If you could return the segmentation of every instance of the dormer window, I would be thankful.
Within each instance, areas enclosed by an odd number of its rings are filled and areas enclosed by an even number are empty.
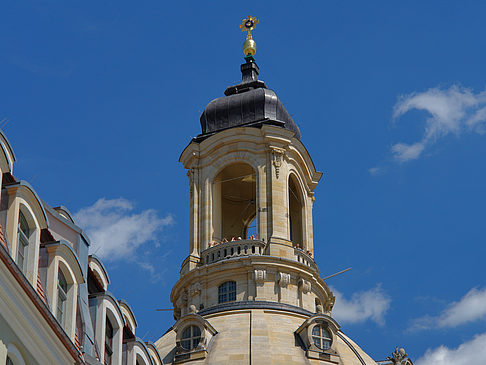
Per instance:
[[[67,281],[62,271],[59,268],[58,275],[58,283],[57,287],[58,291],[57,310],[57,319],[63,328],[65,328],[65,323],[64,325],[65,320],[66,306],[67,299],[68,287]]]
[[[184,330],[181,339],[181,345],[184,349],[189,351],[195,349],[198,345],[200,341],[201,337],[201,331],[199,327],[197,326],[191,325]]]
[[[194,313],[192,313],[183,317],[175,324],[174,328],[176,335],[176,351],[173,364],[179,364],[196,360],[203,360],[208,353],[212,338],[216,335],[217,331],[212,327],[210,323],[199,315]]]
[[[19,211],[18,232],[18,238],[17,261],[17,265],[25,274],[26,270],[26,266],[28,249],[30,232],[29,226],[27,220],[24,215],[21,211]]]
[[[300,327],[296,331],[303,343],[306,351],[306,356],[311,359],[325,360],[334,363],[340,363],[339,355],[336,349],[336,344],[334,343],[334,339],[339,329],[339,325],[332,318],[327,315],[321,314],[316,314],[304,321]]]
[[[322,324],[316,324],[312,329],[312,338],[315,346],[320,349],[323,350],[328,350],[331,346],[332,339],[327,327]]]

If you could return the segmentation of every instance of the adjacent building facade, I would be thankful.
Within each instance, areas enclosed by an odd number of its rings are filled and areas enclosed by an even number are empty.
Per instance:
[[[163,365],[155,346],[136,337],[137,320],[128,303],[117,299],[108,291],[110,280],[103,263],[96,256],[88,254],[90,242],[85,233],[78,227],[69,211],[63,207],[51,207],[40,198],[30,184],[14,177],[13,171],[15,156],[12,148],[4,134],[0,132],[0,304],[0,364],[15,365],[86,364]]]

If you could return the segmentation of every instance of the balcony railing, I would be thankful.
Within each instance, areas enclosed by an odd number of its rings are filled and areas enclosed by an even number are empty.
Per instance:
[[[308,266],[316,270],[317,270],[317,266],[315,262],[310,253],[308,253],[303,250],[299,248],[294,248],[294,250],[295,260]]]
[[[234,257],[254,255],[262,255],[266,244],[262,241],[256,240],[251,240],[245,239],[243,240],[239,240],[222,243],[216,245],[208,248],[202,252],[202,258],[205,264],[211,264],[222,260],[227,259]]]

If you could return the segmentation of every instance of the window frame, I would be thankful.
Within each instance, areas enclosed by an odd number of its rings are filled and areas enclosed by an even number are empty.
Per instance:
[[[61,268],[59,266],[58,271],[57,291],[56,318],[63,328],[65,328],[66,312],[66,308],[68,297],[69,285]],[[64,282],[61,282],[61,278],[62,280]]]
[[[113,340],[115,336],[114,328],[108,316],[106,316],[105,329],[105,338],[104,345],[105,349],[104,356],[104,365],[111,365],[112,363],[113,347]]]
[[[311,336],[312,342],[318,349],[323,351],[327,351],[331,348],[332,342],[332,337],[331,332],[326,324],[319,322],[312,326],[311,331]],[[318,334],[314,333],[315,329],[318,329]],[[319,344],[316,343],[316,340],[318,340]],[[328,334],[327,335],[326,337],[324,333]],[[327,347],[325,345],[326,343]]]
[[[194,324],[190,324],[183,329],[180,342],[182,347],[185,351],[192,351],[196,349],[201,341],[202,337],[202,331],[200,327]],[[186,343],[189,342],[189,346],[188,347],[184,346],[184,343]],[[198,333],[196,335],[196,329]],[[188,333],[188,336],[185,335]]]
[[[28,261],[28,254],[30,242],[30,237],[33,232],[28,223],[27,219],[21,209],[19,209],[19,215],[17,225],[17,250],[16,261],[17,265],[25,275],[27,269],[26,265]],[[23,228],[23,224],[25,227]]]

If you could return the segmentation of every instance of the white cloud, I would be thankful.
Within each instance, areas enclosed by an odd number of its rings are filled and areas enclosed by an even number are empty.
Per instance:
[[[354,293],[350,299],[346,299],[341,293],[333,288],[331,289],[336,298],[335,305],[333,309],[333,316],[338,322],[345,323],[359,323],[367,320],[371,320],[375,322],[379,325],[383,325],[385,322],[385,315],[390,306],[391,300],[378,284],[375,288],[365,291]]]
[[[371,167],[373,168],[369,168],[368,171],[370,175],[380,175],[378,174],[382,173],[383,169],[380,167]]]
[[[457,86],[453,86],[448,89],[433,88],[421,93],[413,93],[408,95],[402,96],[394,107],[393,118],[395,121],[410,110],[420,110],[425,111],[431,115],[426,119],[424,132],[421,140],[412,144],[400,143],[392,145],[391,150],[394,157],[398,162],[404,162],[419,158],[425,149],[434,143],[439,139],[449,134],[459,135],[466,132],[471,132],[484,133],[484,128],[486,121],[486,91],[475,94],[469,89]]]
[[[118,260],[123,258],[128,259],[132,258],[136,253],[137,248],[144,244],[151,242],[157,244],[157,234],[164,227],[173,223],[173,218],[169,215],[163,218],[159,217],[157,212],[151,209],[142,211],[138,213],[134,211],[134,207],[131,202],[123,198],[109,200],[101,198],[91,206],[80,209],[75,215],[76,223],[85,230],[91,241],[90,252],[95,254],[105,260]],[[149,267],[145,267],[146,270],[150,271]]]
[[[486,333],[484,333],[473,337],[475,338],[461,344],[456,348],[448,348],[443,345],[436,348],[427,350],[425,354],[415,362],[415,365],[462,365],[479,364],[484,363],[486,356]]]
[[[486,288],[480,290],[473,288],[462,297],[460,301],[451,303],[446,307],[444,311],[437,316],[427,316],[416,319],[413,321],[411,329],[414,330],[436,328],[447,328],[454,327],[471,322],[481,320],[486,320]]]

